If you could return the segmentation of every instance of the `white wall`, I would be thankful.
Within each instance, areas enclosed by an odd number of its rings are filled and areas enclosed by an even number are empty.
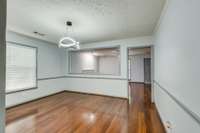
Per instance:
[[[85,44],[81,45],[81,49],[96,48],[103,48],[107,47],[120,46],[121,55],[120,56],[120,60],[121,64],[120,69],[122,74],[118,76],[106,75],[87,75],[69,74],[68,69],[68,52],[62,49],[57,48],[56,44],[50,44],[46,42],[38,40],[24,36],[8,31],[7,36],[7,41],[12,41],[38,47],[38,78],[41,79],[45,78],[62,76],[66,76],[66,77],[54,79],[42,80],[38,80],[38,88],[34,90],[25,91],[6,95],[6,105],[7,107],[11,106],[44,96],[58,92],[63,90],[67,90],[83,92],[100,94],[127,98],[128,96],[127,68],[127,47],[133,47],[150,46],[152,43],[152,37],[146,36],[148,37],[142,37],[138,38],[121,40],[102,42],[90,44]]]
[[[94,74],[102,74],[119,75],[120,67],[120,62],[118,58],[119,57],[109,56],[97,56],[92,54],[91,51],[83,51],[81,52],[74,52],[70,53],[70,58],[71,64],[70,69],[71,69],[70,73],[77,74],[92,72]]]
[[[200,55],[200,41],[199,37],[200,33],[200,16],[199,14],[200,10],[199,6],[200,2],[199,0],[168,0],[166,7],[162,16],[155,35],[155,80],[172,94],[182,103],[193,112],[200,117],[200,103],[199,105],[200,97],[199,98],[200,91],[199,77],[200,73],[200,63],[199,59]],[[169,121],[171,122],[173,127],[172,132],[175,133],[186,133],[190,132],[195,133],[200,133],[200,126],[171,99],[167,94],[160,90],[160,88],[155,86],[155,102],[156,104],[162,119],[164,122]]]
[[[120,46],[120,61],[121,63],[120,68],[121,74],[117,76],[109,75],[88,75],[84,74],[84,75],[79,74],[81,75],[76,74],[76,75],[67,73],[66,71],[66,75],[69,76],[66,80],[66,90],[69,90],[83,92],[101,94],[114,96],[128,98],[128,68],[127,64],[128,60],[128,56],[127,49],[129,47],[141,47],[150,46],[152,43],[152,37],[148,36],[146,37],[142,37],[130,39],[119,40],[102,42],[93,43],[89,44],[85,44],[81,45],[81,49],[101,48],[112,47]]]
[[[142,48],[138,49],[129,49],[128,53],[129,55],[130,64],[130,68],[129,72],[130,70],[129,80],[133,82],[145,82],[149,83],[152,81],[143,81],[145,80],[144,67],[144,59],[147,58],[151,58],[151,56],[150,52],[149,52],[147,52],[147,48]],[[150,48],[148,48],[149,51],[152,49]]]
[[[130,71],[130,77],[131,79],[129,80],[136,82],[144,82],[144,55],[136,55],[134,56],[129,56],[130,60],[131,60]]]
[[[97,57],[92,54],[90,53],[92,52],[74,52],[76,53],[71,53],[71,73],[83,73],[85,71],[90,71],[97,72]],[[66,58],[68,58],[67,56]]]
[[[103,75],[93,75],[95,76],[89,75],[83,75],[86,77],[98,77],[115,78],[122,78],[127,79],[127,71],[128,73],[127,66],[127,61],[128,63],[127,56],[127,48],[133,47],[137,48],[140,47],[144,47],[151,46],[153,43],[153,38],[150,36],[145,36],[147,37],[142,37],[127,39],[119,40],[107,41],[103,42],[99,42],[87,44],[83,44],[81,45],[81,49],[87,49],[100,48],[104,48],[109,47],[107,48],[113,47],[120,46],[120,59],[121,65],[120,67],[121,75],[117,76]],[[76,75],[70,74],[68,73],[68,69],[66,69],[66,75],[71,76],[84,76],[82,75]],[[68,57],[66,60],[66,64],[68,64]],[[68,65],[65,66],[68,67]],[[69,53],[65,53],[67,54]],[[65,55],[67,56],[69,55]]]
[[[99,73],[104,74],[119,75],[120,73],[120,63],[119,58],[118,58],[114,56],[99,56]]]
[[[38,48],[38,79],[40,79],[52,77],[63,76],[65,72],[65,68],[64,70],[65,65],[63,59],[66,59],[62,56],[65,56],[65,51],[62,49],[57,48],[56,44],[51,44],[46,42],[31,38],[9,31],[7,33],[7,41],[10,41],[27,45],[33,46]],[[26,91],[9,94],[6,95],[6,105],[7,107],[21,103],[34,99],[51,94],[57,92],[58,92],[65,88],[64,83],[64,79],[53,79],[49,80],[38,80],[38,88],[33,90],[28,90]]]

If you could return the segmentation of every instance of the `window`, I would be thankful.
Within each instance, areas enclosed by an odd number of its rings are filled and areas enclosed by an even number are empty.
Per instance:
[[[69,73],[72,74],[86,74],[105,75],[119,75],[120,73],[120,51],[118,47],[114,48],[110,48],[94,49],[89,50],[71,51],[69,53]]]
[[[38,87],[37,86],[36,77],[37,77],[36,70],[36,59],[37,49],[32,47],[26,46],[21,45],[12,43],[7,43],[6,62],[6,91],[7,93],[19,91],[29,89]]]

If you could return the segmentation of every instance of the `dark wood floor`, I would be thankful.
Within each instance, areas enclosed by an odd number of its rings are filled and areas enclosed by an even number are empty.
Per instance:
[[[150,86],[148,86],[141,84],[130,83],[131,95],[132,96],[130,106],[127,101],[127,100],[116,98],[82,94],[65,92],[52,96],[45,98],[32,102],[18,106],[7,110],[6,123],[6,133],[165,133],[162,125],[160,121],[154,105],[150,103]]]
[[[129,87],[131,88],[131,103],[129,106],[129,120],[128,129],[129,133],[165,133],[165,131],[163,126],[161,122],[156,108],[154,104],[151,103],[151,86],[149,85],[140,84],[136,83],[129,83]]]

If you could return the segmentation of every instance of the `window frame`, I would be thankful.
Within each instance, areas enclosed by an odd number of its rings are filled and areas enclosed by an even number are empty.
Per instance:
[[[6,94],[10,94],[20,92],[26,91],[33,90],[38,88],[38,47],[32,46],[26,44],[10,41],[6,41],[6,47],[9,42],[11,45],[17,45],[21,47],[26,47],[30,48],[35,49],[36,55],[35,59],[36,67],[36,71],[35,69],[36,74],[36,78],[35,80],[36,82],[36,86],[34,87],[27,88],[23,88],[18,90],[10,91],[6,91],[6,89],[5,87]]]
[[[96,76],[121,76],[121,51],[120,47],[121,49],[120,45],[116,45],[116,46],[103,47],[85,48],[77,50],[69,50],[68,53],[68,74],[71,75],[77,75],[75,76],[79,75],[83,75]],[[105,74],[101,73],[97,74],[93,73],[77,73],[71,72],[71,54],[69,53],[73,52],[77,52],[77,51],[79,52],[90,51],[102,49],[113,49],[111,48],[115,49],[113,48],[119,49],[120,53],[119,51],[119,73],[117,75],[111,74]]]

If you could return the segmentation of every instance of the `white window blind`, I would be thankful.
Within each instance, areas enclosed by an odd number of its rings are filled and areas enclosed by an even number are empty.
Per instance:
[[[7,43],[6,62],[6,92],[12,92],[34,88],[37,86],[36,79],[36,56],[37,52],[35,51],[38,49],[32,47],[15,44],[11,43]]]

